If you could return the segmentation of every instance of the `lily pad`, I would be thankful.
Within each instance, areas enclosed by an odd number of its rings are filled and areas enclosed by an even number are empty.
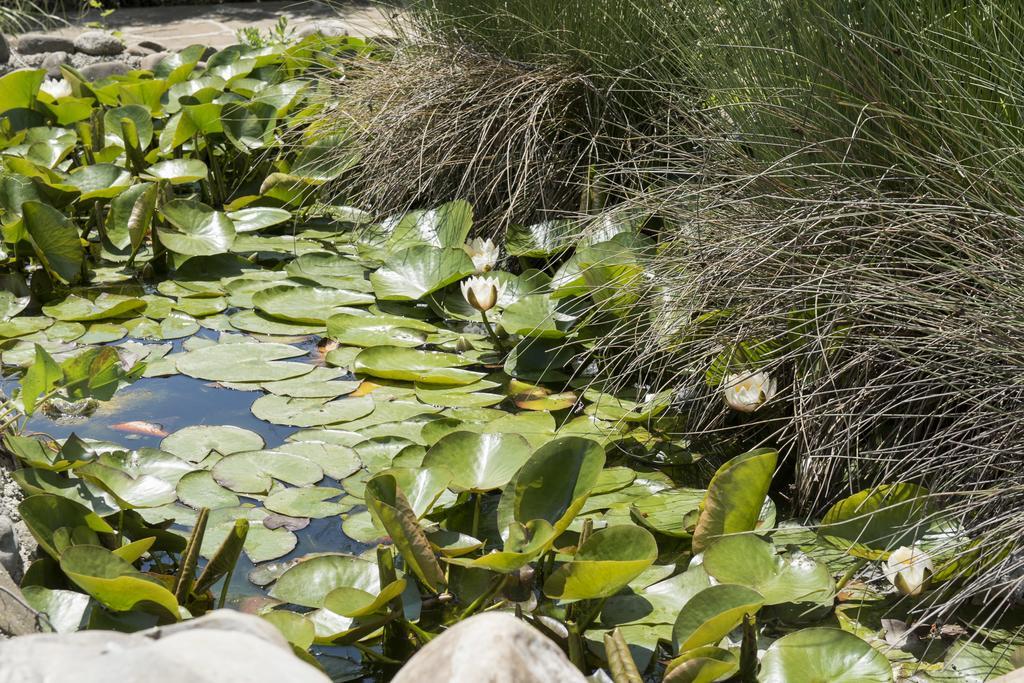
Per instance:
[[[320,466],[308,459],[297,455],[275,451],[248,451],[230,455],[217,462],[211,472],[216,482],[238,493],[268,493],[275,479],[297,486],[305,486],[314,484],[323,478],[323,471]]]
[[[362,292],[320,287],[278,285],[257,291],[252,298],[254,306],[268,316],[301,323],[323,324],[341,308],[373,303],[373,296]]]
[[[772,643],[763,656],[758,680],[764,683],[811,683],[815,681],[828,681],[832,683],[891,683],[893,679],[891,666],[885,656],[858,637],[839,629],[827,628],[808,628],[784,636]]]
[[[716,539],[705,552],[703,565],[708,573],[721,583],[738,584],[754,589],[764,597],[764,602],[769,605],[796,602],[832,603],[834,582],[827,567],[799,551],[785,555],[778,554],[773,544],[752,535],[733,535]]]
[[[334,479],[341,480],[362,468],[362,463],[354,450],[350,447],[340,444],[318,441],[303,441],[299,440],[288,442],[276,448],[276,451],[300,455],[320,465],[326,475]],[[357,435],[356,439],[362,438]]]
[[[367,348],[377,346],[412,347],[420,346],[426,342],[428,334],[436,332],[437,328],[432,324],[412,318],[387,315],[365,316],[344,314],[332,316],[327,322],[328,336],[343,345]]]
[[[265,444],[261,436],[249,430],[229,425],[218,426],[206,425],[193,425],[177,431],[164,438],[161,444],[161,449],[191,462],[200,462],[213,452],[223,455],[246,451],[255,451],[263,448]]]
[[[566,601],[587,599],[606,598],[617,593],[652,564],[658,556],[658,546],[653,536],[642,528],[630,525],[620,525],[595,531],[579,549],[571,561],[561,566],[544,582],[544,595]]]
[[[292,517],[322,518],[337,515],[349,510],[351,506],[336,502],[328,502],[330,498],[341,496],[344,492],[339,489],[327,487],[308,487],[304,488],[286,488],[270,495],[262,502],[265,508],[274,512]]]
[[[385,265],[369,276],[377,297],[386,301],[414,301],[443,288],[475,272],[475,268],[470,258],[461,247],[451,247],[441,248],[428,245],[417,245],[399,252],[388,259]]]
[[[311,398],[293,398],[269,394],[256,400],[251,407],[254,415],[271,423],[301,427],[312,427],[351,421],[370,414],[374,409],[374,400],[369,397],[345,398],[329,401]]]
[[[686,603],[676,619],[672,633],[673,642],[677,652],[682,653],[697,647],[716,644],[726,635],[741,623],[745,615],[755,615],[764,602],[761,594],[747,587],[731,584],[718,584],[704,589],[695,595]]]
[[[359,589],[372,594],[378,594],[380,590],[379,573],[375,562],[344,554],[325,554],[303,560],[289,569],[281,576],[270,590],[269,595],[274,598],[292,604],[315,608],[323,606],[325,598],[334,590],[342,587]]]
[[[43,307],[43,312],[47,315],[61,321],[91,321],[118,318],[130,317],[146,307],[146,303],[140,299],[112,294],[102,293],[93,300],[88,299],[71,294],[57,304],[51,304]]]
[[[442,438],[427,451],[422,464],[424,468],[443,467],[451,473],[450,487],[455,491],[483,492],[504,487],[531,456],[532,450],[529,443],[520,435],[495,433],[489,434],[466,431],[457,431]]]
[[[210,472],[203,470],[188,473],[177,482],[176,493],[181,502],[197,510],[204,507],[212,509],[235,507],[239,505],[239,498],[234,493],[217,483]]]
[[[176,199],[164,205],[159,211],[176,230],[160,230],[158,236],[161,243],[169,250],[185,256],[210,256],[222,254],[230,249],[235,239],[234,225],[226,215],[194,200]]]
[[[473,361],[455,354],[433,351],[425,351],[393,346],[379,346],[363,350],[354,359],[354,370],[358,373],[389,379],[413,381],[425,384],[450,384],[459,385],[473,383],[483,378],[485,374],[462,369],[465,365],[472,365]]]
[[[177,369],[184,374],[201,379],[216,381],[247,382],[276,381],[304,375],[312,371],[313,365],[281,361],[285,359],[305,355],[304,351],[295,347],[276,343],[239,343],[235,344],[218,344],[197,349],[181,355],[176,362]]]

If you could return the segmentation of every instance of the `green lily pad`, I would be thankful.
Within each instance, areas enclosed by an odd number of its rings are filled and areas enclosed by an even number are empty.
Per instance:
[[[177,497],[183,503],[197,510],[204,507],[214,510],[220,508],[237,507],[240,499],[234,493],[217,483],[210,472],[202,470],[192,472],[185,475],[178,481],[176,488]]]
[[[196,378],[215,381],[248,382],[276,381],[304,375],[312,371],[313,365],[281,361],[285,359],[305,355],[304,351],[295,347],[276,343],[238,343],[234,344],[217,344],[190,351],[177,358],[176,365],[179,372]]]
[[[420,346],[426,342],[428,334],[436,332],[437,328],[433,325],[413,318],[385,315],[366,316],[343,314],[332,316],[327,322],[328,336],[346,346],[353,346],[366,348],[378,346],[411,347]]]
[[[302,560],[283,574],[270,590],[269,595],[276,599],[292,604],[315,608],[323,606],[325,598],[334,590],[342,587],[358,589],[374,595],[380,593],[380,580],[376,563],[355,556],[340,554],[325,554]]]
[[[647,528],[662,534],[675,537],[689,537],[690,533],[687,528],[687,519],[688,513],[697,511],[705,496],[705,490],[680,488],[660,491],[634,500],[631,507],[631,514],[636,521]]]
[[[159,162],[149,167],[142,175],[144,179],[156,181],[165,179],[175,185],[193,183],[207,178],[208,170],[204,162],[194,159],[172,159]]]
[[[272,318],[254,310],[241,310],[229,316],[228,321],[233,328],[241,331],[267,335],[290,336],[296,336],[322,333],[325,329],[323,325],[299,323]]]
[[[370,414],[374,409],[373,399],[369,397],[345,398],[325,402],[321,399],[305,398],[292,398],[269,394],[256,400],[252,406],[252,411],[255,416],[271,423],[301,427],[312,427],[351,421]]]
[[[297,378],[259,383],[257,387],[276,395],[297,398],[318,398],[322,399],[335,398],[351,393],[357,389],[361,382],[352,380],[340,380],[336,379],[346,375],[345,371],[335,368],[315,367],[313,371]]]
[[[455,491],[483,492],[504,487],[531,456],[532,450],[529,443],[522,437],[516,434],[482,433],[466,431],[457,431],[442,438],[427,451],[422,464],[424,468],[443,467],[451,473],[450,487]]]
[[[155,507],[171,503],[177,498],[173,484],[152,475],[144,474],[134,477],[123,470],[96,462],[91,462],[77,469],[75,473],[92,481],[114,496],[124,508],[136,508]]]
[[[604,604],[601,614],[601,623],[608,627],[633,624],[672,625],[685,604],[698,593],[710,586],[709,577],[701,566],[693,567],[682,573],[644,587],[638,587],[611,597]]]
[[[235,533],[237,519],[246,519],[250,522],[244,545],[245,553],[254,564],[273,560],[288,554],[296,547],[298,540],[294,533],[284,528],[268,529],[262,522],[270,514],[263,508],[241,506],[233,508],[223,508],[211,511],[200,552],[203,557],[212,558],[231,533]]]
[[[230,455],[217,462],[211,471],[214,479],[217,483],[239,493],[268,493],[275,479],[297,486],[305,486],[314,484],[323,478],[323,471],[320,466],[308,459],[294,454],[275,451],[248,451]]]
[[[265,228],[283,223],[291,219],[292,214],[288,211],[283,209],[270,207],[252,207],[228,213],[228,217],[234,224],[237,233],[257,232]]]
[[[62,496],[47,493],[32,495],[26,498],[18,505],[18,510],[24,522],[40,546],[55,559],[59,559],[69,544],[89,544],[96,545],[100,543],[98,533],[114,533],[114,529],[100,517],[85,506]]]
[[[912,484],[881,485],[858,493],[835,504],[824,516],[819,527],[819,533],[826,541],[856,556],[872,560],[886,559],[890,551],[902,546],[910,546],[926,532],[928,518],[928,490]]]
[[[758,680],[764,683],[811,683],[815,681],[828,681],[832,683],[891,683],[893,679],[892,668],[885,656],[858,637],[839,629],[827,628],[808,628],[786,635],[772,643],[763,656]]]
[[[300,650],[307,650],[313,643],[316,635],[314,623],[302,615],[286,610],[273,610],[266,613],[261,614],[262,618],[274,625],[288,641],[292,645]]]
[[[363,464],[354,449],[345,445],[319,441],[306,441],[299,440],[287,442],[273,450],[302,456],[318,464],[327,476],[340,481],[362,468]],[[362,438],[356,434],[356,439]]]
[[[785,555],[778,554],[773,544],[752,535],[735,535],[718,538],[705,550],[703,566],[707,572],[721,583],[738,584],[754,589],[764,597],[764,603],[769,605],[796,602],[831,603],[834,585],[829,569],[825,565],[798,551]]]
[[[21,205],[24,226],[31,244],[40,262],[50,274],[66,284],[75,284],[81,279],[83,266],[85,261],[85,252],[76,226],[57,209],[37,201],[26,201]]]
[[[503,394],[490,393],[484,390],[501,386],[496,382],[492,382],[488,380],[483,380],[467,385],[443,385],[417,384],[415,390],[417,398],[425,403],[439,407],[466,408],[488,407],[499,403],[506,398]]]
[[[571,561],[561,566],[544,582],[544,595],[566,601],[587,599],[606,598],[617,593],[652,564],[658,557],[658,546],[653,536],[642,528],[630,525],[608,527],[594,532],[579,549]]]
[[[305,488],[287,488],[271,494],[262,502],[265,508],[274,512],[292,517],[322,518],[337,515],[349,510],[351,506],[336,502],[328,502],[328,499],[343,495],[343,490],[327,487],[307,487]]]
[[[193,425],[179,430],[164,438],[160,448],[190,462],[200,462],[213,452],[223,455],[247,451],[255,451],[263,448],[265,444],[263,438],[258,434],[249,430],[233,426]]]
[[[155,579],[138,571],[133,565],[104,548],[91,545],[81,545],[68,548],[60,557],[61,569],[69,579],[106,607],[115,611],[130,611],[142,603],[149,603],[160,607],[175,619],[178,619],[178,606],[173,594]]]
[[[723,535],[755,530],[773,476],[778,456],[776,450],[761,448],[732,458],[718,469],[712,479],[693,536],[693,547],[695,552],[703,550],[714,538]]]
[[[715,644],[741,623],[745,615],[754,616],[763,604],[763,598],[760,593],[744,586],[729,584],[718,584],[704,589],[695,595],[686,603],[676,619],[672,633],[672,638],[677,652],[682,653],[697,647]]]
[[[583,306],[568,299],[556,300],[547,295],[529,295],[521,298],[506,308],[501,314],[501,324],[507,333],[539,338],[558,339],[566,336],[578,318],[585,310]]]
[[[51,304],[43,307],[43,312],[47,315],[62,321],[90,321],[129,317],[145,308],[146,304],[140,299],[113,294],[101,293],[96,299],[91,300],[71,294],[57,304]]]
[[[226,215],[194,200],[176,199],[164,205],[159,211],[176,230],[160,230],[158,236],[161,243],[169,250],[184,256],[212,256],[222,254],[230,249],[235,239],[234,225]]]
[[[413,381],[425,384],[470,384],[483,378],[485,374],[462,369],[462,367],[473,364],[473,361],[458,355],[444,352],[426,351],[393,346],[379,346],[365,349],[357,355],[354,361],[354,370],[358,373],[389,379]]]
[[[443,288],[475,272],[475,268],[470,258],[461,247],[450,247],[442,248],[426,245],[417,245],[396,253],[386,261],[384,265],[370,276],[377,298],[387,301],[414,301]]]
[[[126,170],[113,164],[103,163],[98,163],[73,169],[64,179],[67,184],[79,190],[81,200],[115,197],[129,187],[131,183],[131,174]]]
[[[373,303],[373,296],[365,293],[332,288],[299,286],[279,285],[257,291],[252,297],[253,305],[262,312],[272,317],[302,323],[323,324],[341,308]]]

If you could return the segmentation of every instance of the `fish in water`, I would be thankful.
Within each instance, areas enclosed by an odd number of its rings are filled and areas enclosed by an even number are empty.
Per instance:
[[[169,433],[163,429],[162,425],[144,421],[129,421],[111,425],[111,429],[123,432],[127,432],[147,436],[161,437],[166,437]]]

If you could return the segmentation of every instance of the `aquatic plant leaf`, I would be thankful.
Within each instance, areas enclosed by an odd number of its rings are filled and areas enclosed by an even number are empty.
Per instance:
[[[191,462],[200,462],[213,452],[225,455],[245,451],[255,451],[263,448],[265,444],[263,438],[253,431],[230,425],[193,425],[181,429],[164,438],[160,445],[161,449]]]
[[[560,566],[544,583],[543,590],[548,597],[569,601],[610,597],[617,593],[652,564],[658,557],[658,547],[653,535],[640,527],[629,525],[617,525],[595,531],[579,548],[572,560]]]
[[[314,366],[303,363],[281,361],[290,358],[305,355],[304,351],[292,346],[274,343],[240,343],[236,344],[217,344],[189,351],[176,359],[176,366],[179,372],[196,378],[217,381],[246,382],[276,381],[304,375],[312,371]]]
[[[786,635],[771,644],[762,658],[758,680],[764,683],[810,683],[814,681],[828,681],[836,683],[891,683],[893,679],[892,668],[885,656],[859,637],[839,629],[827,628],[807,628]]]
[[[417,245],[399,252],[390,257],[381,268],[371,274],[370,280],[379,299],[387,301],[414,301],[443,288],[475,272],[472,260],[461,247],[440,248],[428,245]]]
[[[285,285],[278,285],[257,291],[252,297],[253,304],[260,311],[272,317],[302,323],[325,324],[340,308],[373,303],[374,297],[366,293],[333,288]]]
[[[271,494],[263,502],[264,507],[269,510],[281,514],[293,517],[323,518],[341,514],[352,507],[337,501],[329,502],[330,498],[341,496],[344,492],[340,489],[328,487],[306,487],[304,488],[286,488]]]
[[[857,493],[833,505],[822,519],[818,531],[820,536],[830,543],[856,556],[872,560],[886,559],[890,551],[902,546],[909,546],[922,537],[926,530],[928,521],[928,490],[913,484],[902,483],[893,485],[884,485]]]
[[[344,398],[328,401],[310,398],[293,398],[268,394],[256,400],[251,409],[254,415],[271,423],[303,427],[310,427],[347,422],[369,415],[374,409],[374,400],[369,397]]]
[[[75,284],[81,279],[85,256],[85,252],[76,227],[67,217],[55,208],[37,201],[26,201],[22,206],[24,226],[37,257],[49,274],[66,284]]]
[[[504,487],[531,456],[532,450],[529,443],[520,435],[494,433],[488,434],[466,431],[457,431],[442,438],[427,451],[422,464],[426,468],[441,467],[451,473],[450,488],[455,491],[483,492]]]
[[[470,384],[483,378],[485,374],[462,369],[464,366],[471,365],[473,361],[458,355],[444,352],[419,350],[394,346],[378,346],[362,350],[356,357],[353,364],[355,372],[382,378],[413,381],[425,384]]]
[[[768,605],[796,602],[832,603],[834,583],[829,570],[825,565],[798,551],[794,554],[779,555],[772,543],[753,535],[735,535],[718,538],[705,550],[703,565],[707,573],[722,583],[743,585],[758,591],[764,598],[764,603]]]
[[[297,486],[306,486],[320,481],[323,477],[323,470],[315,463],[301,456],[275,451],[248,451],[230,455],[217,462],[211,471],[216,482],[238,493],[267,493],[275,479]]]
[[[745,615],[754,616],[763,604],[763,596],[752,589],[734,584],[718,584],[704,589],[695,595],[684,605],[675,622],[671,636],[677,653],[683,653],[694,648],[717,643],[741,623]]]
[[[172,593],[155,579],[136,570],[134,566],[103,547],[92,545],[76,545],[66,549],[60,557],[60,567],[69,579],[106,607],[115,611],[128,611],[152,605],[158,606],[176,621],[178,617],[178,604]]]
[[[776,450],[762,448],[734,457],[719,468],[711,480],[693,536],[693,548],[695,553],[705,549],[713,539],[721,535],[751,531],[755,529],[773,476],[778,455]]]

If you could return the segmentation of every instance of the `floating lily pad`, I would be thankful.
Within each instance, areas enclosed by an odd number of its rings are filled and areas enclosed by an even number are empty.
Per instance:
[[[151,166],[142,174],[143,178],[150,180],[167,180],[176,185],[197,182],[208,177],[208,170],[204,162],[194,159],[173,159],[159,162]]]
[[[302,323],[323,324],[341,308],[358,305],[373,303],[374,297],[365,293],[332,288],[280,285],[257,291],[252,298],[255,308],[272,317]]]
[[[598,530],[581,546],[571,561],[560,566],[544,583],[544,594],[560,600],[573,600],[607,598],[617,593],[652,564],[658,556],[658,546],[653,536],[644,529],[629,525],[621,525]]]
[[[223,455],[247,451],[255,451],[264,447],[264,441],[261,436],[249,430],[229,425],[218,426],[206,425],[196,425],[183,428],[165,437],[161,443],[161,449],[191,462],[200,462],[213,452]]]
[[[217,483],[210,472],[204,470],[189,473],[182,477],[177,484],[176,491],[179,501],[196,509],[204,507],[212,509],[235,507],[239,505],[239,498],[234,493]]]
[[[176,362],[177,369],[184,374],[201,379],[216,381],[250,382],[275,381],[304,375],[312,371],[313,365],[281,361],[285,359],[305,355],[305,351],[288,345],[272,343],[240,343],[236,344],[219,344],[194,350],[182,355]]]
[[[297,455],[275,451],[249,451],[230,455],[222,459],[212,468],[212,475],[216,482],[238,493],[268,493],[275,479],[297,486],[306,486],[320,481],[323,477],[323,471],[320,466],[308,459]]]
[[[377,346],[414,347],[425,344],[428,334],[438,331],[434,325],[412,318],[388,315],[362,316],[345,314],[332,316],[327,322],[328,335],[343,345],[367,348]]]
[[[794,602],[832,603],[834,583],[828,568],[823,564],[800,552],[783,555],[778,554],[772,543],[751,535],[735,535],[716,539],[704,553],[704,566],[708,574],[720,582],[743,585],[753,589],[762,594],[766,605]]]
[[[329,499],[341,496],[344,492],[339,489],[327,487],[308,487],[304,488],[286,488],[270,495],[262,502],[265,508],[274,512],[292,517],[324,518],[340,514],[350,509],[350,506],[337,502],[329,502]]]
[[[381,300],[410,301],[416,300],[474,273],[475,269],[471,259],[461,247],[451,248],[442,248],[426,245],[419,245],[400,251],[387,260],[384,266],[369,276],[376,294]]]
[[[363,350],[354,360],[354,368],[356,372],[387,379],[414,381],[426,384],[470,384],[483,378],[485,374],[462,369],[473,362],[459,355],[442,352],[426,351],[390,346],[379,346]]]
[[[238,330],[259,334],[288,336],[316,334],[321,333],[325,330],[324,325],[300,323],[272,318],[254,310],[242,310],[231,315],[227,318],[231,326]]]
[[[331,554],[312,557],[300,562],[286,571],[277,581],[269,592],[271,597],[293,604],[314,608],[323,606],[324,601],[333,590],[344,587],[358,589],[374,595],[380,592],[379,574],[376,563],[353,556],[340,554]]]
[[[762,659],[758,680],[767,683],[810,683],[814,681],[828,681],[832,683],[891,683],[893,679],[892,668],[885,656],[859,637],[839,629],[827,628],[808,628],[784,636],[770,645]]]
[[[519,435],[494,433],[488,434],[466,431],[457,431],[442,438],[427,451],[423,461],[424,468],[443,467],[451,473],[450,487],[456,491],[467,491],[482,492],[502,488],[509,482],[524,463],[529,459],[532,452],[529,442]]]
[[[370,397],[344,398],[326,402],[321,399],[305,398],[292,398],[270,394],[257,399],[252,406],[252,411],[255,416],[272,423],[302,427],[311,427],[346,422],[368,415],[374,410],[374,402]]]
[[[276,448],[276,451],[300,455],[318,464],[327,476],[337,480],[341,480],[359,470],[363,465],[354,449],[345,445],[319,441],[303,441],[299,440],[288,442]],[[362,438],[356,434],[357,440]]]
[[[47,315],[61,321],[90,321],[129,317],[145,308],[147,304],[140,299],[113,294],[103,293],[92,300],[74,295],[70,295],[57,304],[51,304],[43,307],[43,312]]]
[[[211,511],[200,552],[203,557],[210,558],[217,552],[229,534],[234,533],[236,519],[248,519],[250,523],[243,550],[252,562],[257,563],[276,559],[289,553],[296,547],[298,540],[294,533],[284,528],[270,529],[263,525],[262,521],[270,514],[265,509],[241,506],[234,508],[224,508]]]
[[[176,230],[159,230],[159,240],[168,249],[178,254],[186,256],[220,255],[229,250],[235,239],[234,225],[226,215],[194,200],[175,199],[163,206],[160,210],[163,216]]]

